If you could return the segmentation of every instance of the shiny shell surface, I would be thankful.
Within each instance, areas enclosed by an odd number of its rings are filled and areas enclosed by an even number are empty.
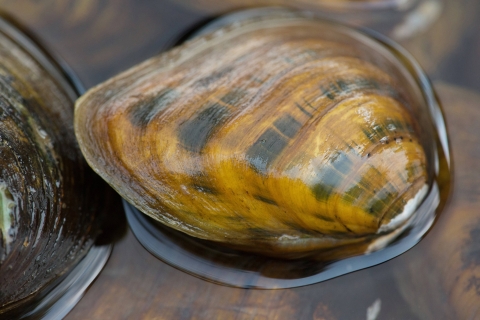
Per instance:
[[[99,218],[98,209],[99,197],[95,178],[86,164],[77,145],[73,130],[73,103],[77,94],[60,70],[35,44],[4,20],[0,20],[0,250],[0,318],[19,309],[36,299],[57,280],[80,261],[88,251],[99,231]]]
[[[320,250],[331,253],[332,257],[353,255],[380,249],[406,226],[428,189],[428,167],[419,128],[412,115],[417,103],[416,93],[392,57],[380,50],[373,53],[371,40],[355,31],[289,11],[277,10],[263,16],[247,17],[202,34],[174,49],[147,61],[92,89],[77,101],[75,112],[75,130],[81,149],[90,165],[128,201],[148,215],[171,227],[196,237],[255,252],[284,256]]]

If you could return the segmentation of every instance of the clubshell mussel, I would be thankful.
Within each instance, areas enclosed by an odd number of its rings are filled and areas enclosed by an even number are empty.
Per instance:
[[[146,214],[171,227],[195,237],[209,240],[252,252],[292,258],[310,252],[325,252],[328,259],[374,251],[384,246],[406,227],[427,192],[429,177],[428,155],[425,151],[422,130],[413,117],[418,110],[418,93],[394,57],[368,37],[353,30],[288,10],[274,9],[252,16],[240,14],[234,22],[215,26],[168,52],[151,59],[90,90],[76,102],[75,130],[81,149],[90,165],[123,197]]]
[[[0,24],[0,318],[16,318],[30,309],[70,270],[87,254],[100,230],[100,199],[98,182],[86,163],[77,145],[73,129],[73,107],[77,94],[60,69],[41,49],[9,22],[1,19]]]

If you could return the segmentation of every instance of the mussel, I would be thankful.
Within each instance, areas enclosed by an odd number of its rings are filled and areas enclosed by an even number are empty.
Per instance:
[[[171,227],[192,236],[252,252],[284,257],[292,257],[312,252],[329,252],[336,257],[375,251],[388,243],[407,226],[427,192],[430,167],[419,125],[413,116],[418,108],[418,93],[392,56],[365,36],[350,29],[293,11],[276,9],[263,11],[253,16],[240,14],[229,23],[211,26],[180,46],[147,61],[97,86],[78,99],[75,108],[75,131],[82,151],[91,167],[123,197],[146,214]]]
[[[86,255],[100,231],[101,215],[99,208],[102,199],[97,179],[86,163],[77,145],[73,130],[73,103],[78,95],[61,70],[44,51],[11,24],[1,18],[0,23],[0,317],[17,317],[47,292]]]

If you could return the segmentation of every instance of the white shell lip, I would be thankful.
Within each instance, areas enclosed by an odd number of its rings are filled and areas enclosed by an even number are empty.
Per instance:
[[[368,247],[365,253],[370,253],[381,249],[385,247],[402,233],[410,224],[409,222],[414,215],[417,209],[420,205],[426,196],[428,192],[428,186],[426,183],[417,193],[414,197],[409,200],[404,207],[403,212],[398,215],[394,218],[388,223],[381,226],[377,232],[377,233],[381,233],[390,232],[385,235],[380,237],[371,243]]]
[[[12,237],[10,234],[10,230],[12,223],[12,212],[15,202],[11,200],[8,194],[8,186],[4,183],[0,183],[0,230],[8,249],[8,245],[13,241]]]
[[[382,225],[376,233],[381,233],[390,231],[396,229],[401,225],[405,223],[414,213],[417,208],[425,197],[429,187],[425,184],[417,193],[416,195],[405,204],[403,212],[396,216],[387,224]]]

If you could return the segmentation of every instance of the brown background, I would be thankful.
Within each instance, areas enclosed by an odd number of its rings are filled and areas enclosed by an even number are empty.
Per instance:
[[[149,254],[136,240],[126,225],[121,208],[115,207],[110,211],[115,247],[108,264],[80,302],[68,315],[66,319],[366,319],[367,309],[378,299],[382,300],[379,319],[480,319],[480,173],[480,95],[474,92],[480,89],[480,64],[477,60],[480,55],[480,22],[476,23],[471,18],[479,14],[474,1],[446,1],[446,9],[439,20],[428,30],[411,39],[402,42],[419,59],[435,82],[435,87],[445,113],[449,131],[454,164],[453,190],[449,202],[433,228],[421,243],[403,255],[381,265],[307,287],[281,290],[253,290],[229,288],[204,281],[172,268]],[[172,1],[124,0],[99,1],[95,0],[76,1],[48,0],[0,0],[0,9],[15,17],[69,64],[88,88],[137,63],[169,47],[195,26],[212,16],[213,10],[198,11],[184,2],[181,6]]]

